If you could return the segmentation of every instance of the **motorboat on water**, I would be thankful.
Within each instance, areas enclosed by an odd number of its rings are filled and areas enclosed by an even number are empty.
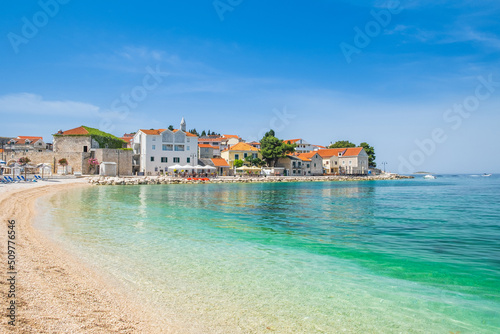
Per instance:
[[[426,175],[422,178],[427,179],[436,179],[436,176],[429,174]]]
[[[492,174],[483,173],[482,176],[484,177],[488,177],[492,175]]]

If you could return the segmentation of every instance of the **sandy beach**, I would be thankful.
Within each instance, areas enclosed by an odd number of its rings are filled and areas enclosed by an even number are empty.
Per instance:
[[[89,186],[85,179],[60,179],[35,183],[23,183],[0,185],[0,213],[2,222],[0,232],[0,252],[2,277],[0,288],[2,299],[2,309],[1,332],[28,333],[161,333],[175,331],[172,327],[164,328],[157,319],[153,320],[146,307],[132,303],[123,293],[119,292],[95,273],[45,237],[31,225],[36,216],[35,205],[36,199],[66,189]],[[15,291],[15,297],[12,296],[12,282],[6,281],[10,278],[8,264],[8,230],[9,220],[15,220]],[[9,325],[8,308],[13,299],[15,303],[15,326]]]

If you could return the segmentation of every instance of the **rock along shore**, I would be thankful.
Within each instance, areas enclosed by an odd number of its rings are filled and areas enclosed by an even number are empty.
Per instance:
[[[381,174],[383,175],[371,176],[286,176],[251,177],[244,176],[242,177],[220,177],[201,180],[196,180],[184,178],[165,176],[122,177],[108,177],[100,176],[87,178],[89,183],[95,185],[140,185],[171,184],[190,184],[213,183],[253,183],[292,182],[312,182],[335,181],[364,181],[385,180],[408,179],[415,178],[412,176],[407,176],[395,174]]]

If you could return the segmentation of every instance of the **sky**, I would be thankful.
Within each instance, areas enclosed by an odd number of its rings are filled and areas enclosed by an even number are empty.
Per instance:
[[[11,137],[22,135],[43,136],[46,142],[52,142],[52,133],[84,125],[101,129],[118,136],[141,129],[178,127],[182,117],[186,119],[188,129],[209,130],[225,134],[236,134],[247,140],[259,140],[271,127],[281,139],[301,138],[312,144],[327,145],[338,140],[349,140],[357,144],[367,142],[375,148],[377,165],[393,172],[408,173],[422,170],[439,173],[500,173],[500,158],[495,145],[499,140],[500,110],[500,2],[487,0],[477,1],[338,1],[330,0],[273,2],[257,0],[175,1],[120,1],[43,0],[39,1],[5,1],[0,14],[0,136]]]

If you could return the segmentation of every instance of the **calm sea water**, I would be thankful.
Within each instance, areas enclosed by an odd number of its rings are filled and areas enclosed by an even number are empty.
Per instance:
[[[38,203],[44,214],[36,226],[95,268],[129,291],[160,315],[190,332],[217,333],[368,333],[500,333],[500,176],[440,176],[437,180],[416,179],[395,181],[262,184],[221,184],[95,187],[64,192]]]

